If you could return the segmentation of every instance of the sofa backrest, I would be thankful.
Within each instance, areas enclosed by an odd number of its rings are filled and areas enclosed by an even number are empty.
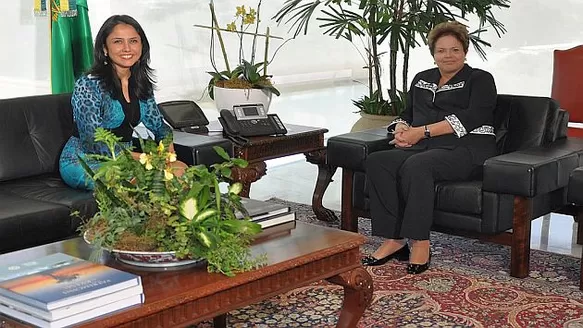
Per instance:
[[[538,146],[552,142],[559,136],[560,124],[566,124],[565,121],[559,118],[559,104],[554,100],[547,97],[520,96],[514,95],[498,95],[497,100],[497,104],[494,115],[495,126],[498,153],[501,154],[531,147]]]
[[[61,150],[67,140],[72,134],[72,120],[71,94],[61,94],[59,95],[45,95],[24,97],[0,100],[0,181],[4,181],[29,176],[58,172],[58,161]]]

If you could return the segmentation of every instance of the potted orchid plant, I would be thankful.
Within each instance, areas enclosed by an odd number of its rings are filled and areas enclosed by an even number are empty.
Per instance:
[[[211,51],[210,60],[214,70],[208,72],[211,76],[207,89],[210,97],[216,102],[219,109],[227,108],[232,110],[232,104],[253,103],[262,103],[267,111],[272,95],[280,96],[280,91],[273,85],[272,76],[268,74],[268,68],[279,50],[288,40],[284,42],[274,51],[273,55],[269,58],[270,43],[272,39],[283,40],[283,38],[271,35],[269,27],[266,28],[265,33],[260,33],[259,29],[262,0],[259,0],[256,8],[242,5],[237,7],[234,16],[234,20],[223,26],[218,23],[214,2],[210,0],[209,6],[211,17],[211,26],[195,25],[195,27],[210,29],[211,33]],[[229,33],[237,37],[238,51],[236,64],[231,63],[228,57],[225,38]],[[218,42],[224,65],[217,65],[215,58],[215,38]],[[258,57],[257,51],[259,40],[263,39],[264,47],[262,58]],[[250,50],[247,57],[245,56],[246,50]],[[251,45],[247,41],[251,38]],[[234,97],[237,99],[228,99]]]

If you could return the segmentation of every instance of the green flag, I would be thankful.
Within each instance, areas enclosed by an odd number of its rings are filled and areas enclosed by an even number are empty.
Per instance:
[[[75,80],[82,74],[90,68],[93,62],[93,46],[92,37],[88,14],[87,0],[54,0],[49,2],[51,3],[51,88],[53,94],[72,92],[74,87]],[[61,1],[71,3],[71,8],[67,11],[61,11]]]

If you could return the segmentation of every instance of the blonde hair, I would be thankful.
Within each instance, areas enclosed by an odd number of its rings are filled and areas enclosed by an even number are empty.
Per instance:
[[[469,34],[466,26],[456,21],[450,21],[448,22],[443,22],[437,25],[429,32],[428,37],[428,41],[430,52],[432,56],[434,55],[435,45],[438,39],[444,36],[449,35],[453,36],[462,44],[464,52],[467,53],[469,46]]]

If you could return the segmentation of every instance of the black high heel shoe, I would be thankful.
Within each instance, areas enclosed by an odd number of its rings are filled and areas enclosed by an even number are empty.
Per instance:
[[[418,274],[422,273],[428,269],[429,269],[431,260],[431,251],[427,262],[423,264],[419,264],[409,263],[407,267],[407,273],[410,274]]]
[[[384,264],[395,257],[399,261],[408,261],[410,253],[409,248],[406,243],[404,246],[395,252],[384,257],[380,259],[377,259],[372,256],[367,256],[361,259],[362,266],[379,266]]]

